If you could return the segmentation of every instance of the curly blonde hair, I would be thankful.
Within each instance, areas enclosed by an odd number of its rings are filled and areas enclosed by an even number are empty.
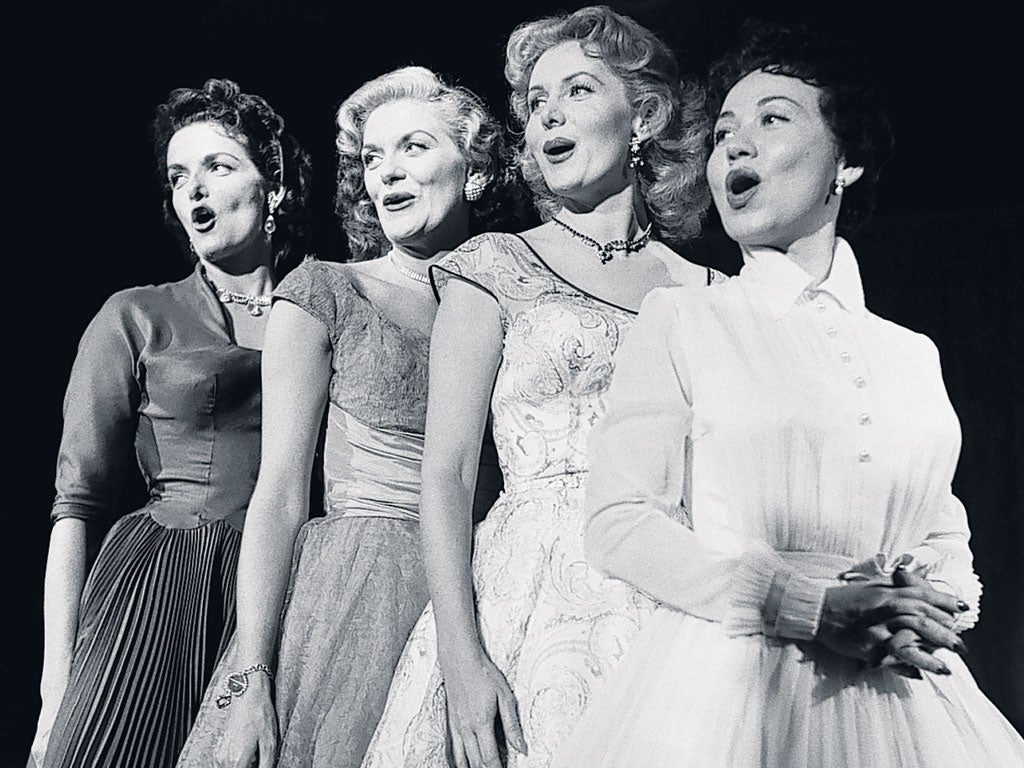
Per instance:
[[[450,126],[452,139],[461,152],[471,172],[482,171],[491,179],[482,197],[472,205],[471,228],[476,229],[487,224],[496,212],[504,181],[501,171],[505,151],[504,131],[478,96],[467,89],[450,85],[429,69],[416,66],[408,66],[391,71],[365,83],[345,100],[338,109],[336,145],[339,154],[335,210],[342,220],[352,258],[360,261],[385,253],[390,246],[383,232],[374,206],[366,191],[361,153],[364,127],[371,112],[382,105],[404,99],[411,99],[434,104],[443,111],[445,124]]]
[[[547,187],[538,165],[521,138],[529,117],[527,93],[532,69],[543,53],[561,42],[577,41],[588,54],[600,58],[623,82],[634,110],[647,116],[653,135],[640,147],[644,165],[637,169],[640,192],[650,213],[656,235],[664,241],[681,241],[698,234],[711,198],[704,178],[709,124],[704,107],[704,89],[695,82],[682,81],[674,54],[658,37],[632,19],[603,6],[589,6],[567,15],[548,17],[518,25],[507,42],[504,74],[511,88],[510,105],[520,127],[518,161],[524,178],[534,195],[534,204],[544,220],[550,219],[562,206],[562,200]]]

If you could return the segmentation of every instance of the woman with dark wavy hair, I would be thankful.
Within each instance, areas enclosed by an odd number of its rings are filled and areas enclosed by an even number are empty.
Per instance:
[[[717,119],[707,176],[725,231],[742,249],[745,266],[737,277],[708,291],[652,291],[622,351],[605,415],[591,438],[592,476],[586,499],[588,557],[598,568],[658,599],[662,605],[555,762],[557,768],[800,768],[886,766],[905,768],[1007,768],[1024,765],[1024,742],[978,688],[960,656],[967,650],[959,634],[977,622],[981,587],[972,565],[967,516],[950,489],[960,447],[960,428],[944,388],[937,350],[931,341],[867,310],[857,262],[845,235],[870,213],[879,172],[891,149],[891,131],[858,49],[810,29],[751,25],[745,43],[711,69]],[[688,500],[686,525],[673,518],[680,499]]]
[[[512,89],[512,105],[525,133],[519,161],[545,223],[519,235],[491,233],[470,240],[431,271],[441,302],[432,336],[421,528],[432,604],[411,637],[365,766],[388,767],[497,766],[508,741],[507,766],[542,768],[585,708],[594,685],[614,664],[654,605],[645,596],[588,568],[583,554],[581,507],[588,465],[583,446],[591,426],[601,417],[615,353],[645,293],[659,285],[707,286],[716,274],[681,258],[666,245],[696,233],[708,197],[703,175],[706,121],[699,89],[682,89],[676,60],[666,45],[639,24],[604,7],[588,7],[574,13],[524,24],[513,32],[507,46],[506,75]],[[489,407],[506,491],[472,535],[470,508],[476,458]]]
[[[179,766],[247,768],[257,755],[262,768],[340,768],[358,766],[381,713],[397,659],[428,598],[418,542],[420,467],[426,409],[428,340],[436,309],[425,270],[470,236],[471,228],[488,221],[504,188],[500,177],[503,131],[478,98],[421,67],[405,67],[368,81],[342,103],[337,114],[339,163],[337,205],[356,261],[340,265],[307,259],[277,288],[264,359],[265,393],[263,459],[242,543],[237,639],[216,674]],[[327,413],[323,464],[326,516],[307,522],[309,481],[325,409]]]
[[[153,133],[168,225],[187,247],[196,269],[181,282],[123,290],[106,301],[83,335],[67,389],[45,589],[45,644],[41,713],[29,765],[75,768],[104,765],[161,768],[172,766],[191,725],[210,674],[235,626],[235,572],[243,520],[260,458],[260,357],[272,289],[293,254],[305,252],[310,162],[269,104],[227,80],[209,80],[202,89],[177,88],[157,110]],[[147,505],[114,521],[134,455],[150,491]]]

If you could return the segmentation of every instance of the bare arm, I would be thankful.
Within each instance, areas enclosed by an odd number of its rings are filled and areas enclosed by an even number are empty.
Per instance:
[[[276,303],[269,319],[262,361],[263,401],[261,464],[256,486],[248,509],[239,558],[238,575],[238,647],[242,664],[270,663],[275,653],[278,620],[290,574],[294,541],[309,512],[309,483],[317,438],[328,393],[331,371],[331,351],[325,328],[316,319],[289,302]]]
[[[237,637],[239,665],[242,669],[261,662],[272,666],[277,641],[279,618],[290,576],[294,544],[299,530],[308,517],[309,485],[318,433],[327,399],[331,372],[331,348],[325,328],[320,322],[293,304],[277,301],[269,318],[262,361],[263,402],[261,466],[247,515],[239,557],[237,602],[238,622]],[[249,689],[231,703],[231,719],[217,755],[219,766],[248,766],[258,749],[261,768],[271,766],[276,749],[276,729],[269,678],[258,673],[249,676]]]
[[[44,701],[48,699],[47,692],[63,691],[67,684],[77,632],[80,602],[90,563],[97,550],[101,537],[100,526],[93,522],[74,518],[63,518],[55,523],[51,532],[44,582],[44,653],[41,689]]]
[[[120,495],[132,458],[132,448],[141,390],[134,374],[139,345],[132,313],[138,311],[133,301],[120,294],[108,300],[83,334],[64,399],[62,438],[57,460],[56,495],[51,512],[52,525],[44,585],[44,655],[40,689],[42,704],[31,754],[41,766],[50,732],[70,677],[78,626],[81,599],[89,569],[114,514],[120,508]]]
[[[430,374],[420,522],[425,571],[437,621],[439,649],[445,659],[480,653],[475,613],[471,571],[471,511],[481,444],[493,384],[501,354],[502,332],[496,303],[482,291],[459,280],[452,280],[446,290],[432,330],[430,353]]]
[[[526,753],[513,695],[503,675],[488,657],[478,633],[471,568],[472,535],[472,506],[482,439],[494,381],[501,357],[502,331],[498,307],[492,298],[474,286],[454,278],[448,283],[432,330],[430,356],[430,377],[420,525],[425,569],[435,614],[439,661],[445,684],[453,754],[457,768],[500,766],[494,721],[499,712],[507,740],[521,752]]]

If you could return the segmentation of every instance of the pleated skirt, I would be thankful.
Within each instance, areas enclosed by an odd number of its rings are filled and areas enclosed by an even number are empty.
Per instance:
[[[279,741],[276,768],[358,768],[381,716],[394,672],[409,634],[429,599],[419,546],[418,525],[411,521],[374,517],[329,516],[309,521],[301,530],[296,543],[290,587],[281,618],[275,685],[275,707],[278,718]],[[206,768],[211,765],[229,719],[230,708],[217,709],[214,699],[223,692],[223,677],[254,662],[237,657],[237,644],[232,641],[213,679],[178,764],[179,768]]]
[[[186,738],[214,668],[235,628],[235,580],[241,533],[221,521],[192,529],[169,529],[156,523],[145,510],[119,519],[105,539],[84,589],[70,680],[52,732],[44,764],[45,768],[172,768]]]

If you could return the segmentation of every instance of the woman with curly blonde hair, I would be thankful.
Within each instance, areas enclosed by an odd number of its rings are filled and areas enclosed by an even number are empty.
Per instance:
[[[592,425],[601,417],[615,353],[646,293],[658,286],[705,286],[717,275],[678,256],[663,241],[679,242],[696,233],[709,197],[703,175],[706,129],[700,89],[682,87],[674,55],[655,35],[632,20],[599,6],[522,25],[510,36],[505,70],[515,114],[524,130],[519,162],[545,223],[521,234],[487,234],[471,239],[430,271],[441,302],[431,339],[430,382],[421,519],[425,566],[432,602],[412,635],[364,766],[401,766],[544,767],[584,710],[597,681],[612,669],[653,608],[652,602],[628,586],[603,577],[585,563],[581,510],[588,469],[585,442]],[[472,536],[470,508],[476,453],[489,408],[506,491]]]
[[[243,538],[238,573],[238,633],[210,688],[179,766],[248,766],[258,756],[260,767],[358,766],[382,710],[396,662],[428,596],[418,546],[420,468],[426,407],[428,339],[436,308],[425,269],[469,237],[473,219],[497,192],[503,131],[478,98],[421,67],[405,67],[367,82],[343,102],[338,112],[339,182],[337,200],[355,262],[339,264],[307,259],[276,289],[264,360],[265,393],[263,458]],[[323,459],[326,515],[307,522],[310,478],[325,410],[326,432]]]

